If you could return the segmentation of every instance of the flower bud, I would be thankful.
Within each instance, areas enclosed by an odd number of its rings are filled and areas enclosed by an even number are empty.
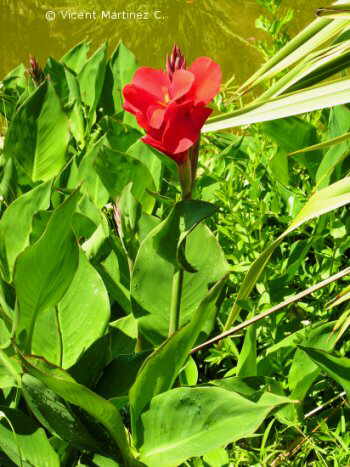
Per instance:
[[[166,70],[168,74],[170,80],[172,80],[173,75],[176,70],[181,69],[185,69],[186,67],[186,60],[179,47],[175,44],[173,48],[172,52],[170,56],[167,56],[166,63]]]
[[[29,60],[29,65],[28,72],[36,86],[38,86],[44,81],[46,77],[44,72],[35,58],[35,57],[30,55]]]

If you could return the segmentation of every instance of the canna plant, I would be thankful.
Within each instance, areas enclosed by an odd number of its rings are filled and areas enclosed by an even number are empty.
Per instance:
[[[207,120],[213,110],[209,105],[220,90],[221,67],[208,57],[197,58],[189,67],[179,48],[175,46],[162,71],[137,66],[134,55],[121,43],[109,58],[106,43],[89,57],[89,45],[83,41],[57,61],[50,57],[42,70],[33,57],[28,71],[20,65],[2,80],[1,111],[7,124],[1,156],[0,285],[0,447],[2,465],[69,466],[176,466],[214,453],[233,442],[253,435],[269,416],[287,425],[299,423],[303,408],[303,400],[322,369],[347,388],[338,369],[348,364],[329,354],[335,347],[334,322],[303,329],[279,342],[257,361],[253,327],[249,327],[243,342],[234,376],[218,379],[198,377],[198,361],[192,356],[213,335],[231,267],[214,233],[205,222],[219,210],[202,197],[197,169],[200,159],[200,134],[282,117],[349,102],[348,79],[342,78],[320,86],[319,82],[346,68],[348,56],[347,30],[350,25],[348,17],[336,18],[320,17],[266,63],[250,80],[237,90],[237,96],[242,96],[259,84],[271,79],[269,89],[245,107]],[[288,235],[307,222],[350,202],[350,177],[330,179],[311,196],[284,233],[273,241],[249,269],[224,328],[228,332],[278,244]],[[287,389],[273,379],[271,362],[276,351],[285,359],[293,354]],[[339,134],[325,144],[339,144]]]

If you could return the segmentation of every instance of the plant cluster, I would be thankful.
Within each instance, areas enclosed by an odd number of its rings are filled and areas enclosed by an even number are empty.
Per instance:
[[[204,126],[213,109],[208,105],[218,92],[222,73],[215,61],[202,56],[189,66],[176,46],[162,71],[138,66],[134,55],[121,43],[109,57],[106,43],[90,56],[88,42],[79,43],[58,61],[49,57],[43,70],[34,58],[10,72],[1,82],[0,109],[5,123],[4,143],[0,156],[0,464],[6,466],[143,466],[306,465],[345,465],[349,462],[348,411],[346,400],[350,391],[348,344],[344,338],[350,322],[347,306],[350,292],[337,282],[348,277],[350,180],[348,163],[350,126],[348,63],[350,51],[348,35],[350,4],[336,2],[290,42],[276,46],[276,53],[238,90],[227,83],[213,102],[217,111]],[[259,96],[243,106],[247,95],[264,84]],[[277,2],[266,2],[275,14]]]

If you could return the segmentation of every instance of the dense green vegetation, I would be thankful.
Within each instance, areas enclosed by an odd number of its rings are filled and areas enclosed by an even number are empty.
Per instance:
[[[0,465],[9,466],[198,466],[344,466],[350,464],[349,435],[350,350],[348,340],[350,287],[349,282],[350,125],[349,40],[349,4],[328,12],[291,42],[286,28],[293,16],[281,9],[279,0],[258,0],[266,9],[266,17],[257,19],[257,26],[269,33],[270,39],[254,44],[265,55],[266,63],[248,82],[238,85],[234,79],[225,84],[213,104],[217,112],[202,131],[194,199],[182,201],[176,163],[140,141],[142,133],[134,118],[122,109],[122,90],[137,69],[136,57],[121,42],[110,57],[105,44],[91,54],[87,42],[81,42],[57,61],[50,57],[43,69],[32,59],[29,71],[21,64],[1,81],[0,108],[4,124],[4,144],[1,150],[0,197]],[[174,270],[184,274],[179,331],[169,333],[170,310],[174,307]]]

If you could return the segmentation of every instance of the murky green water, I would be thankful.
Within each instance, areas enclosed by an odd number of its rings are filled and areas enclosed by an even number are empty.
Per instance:
[[[197,56],[208,55],[221,64],[226,79],[234,73],[239,83],[249,76],[258,66],[262,59],[260,54],[252,46],[255,40],[263,38],[263,33],[258,31],[254,24],[255,20],[264,10],[256,4],[255,0],[113,0],[83,0],[79,1],[63,0],[48,1],[36,0],[0,0],[0,78],[21,61],[26,62],[29,54],[35,55],[42,64],[49,55],[59,59],[72,45],[85,38],[90,39],[95,47],[108,38],[112,49],[121,38],[136,54],[140,63],[158,67],[163,66],[164,57],[175,41],[180,45],[190,60]],[[294,8],[295,16],[289,31],[294,34],[314,18],[314,12],[323,0],[283,0],[284,8]]]

